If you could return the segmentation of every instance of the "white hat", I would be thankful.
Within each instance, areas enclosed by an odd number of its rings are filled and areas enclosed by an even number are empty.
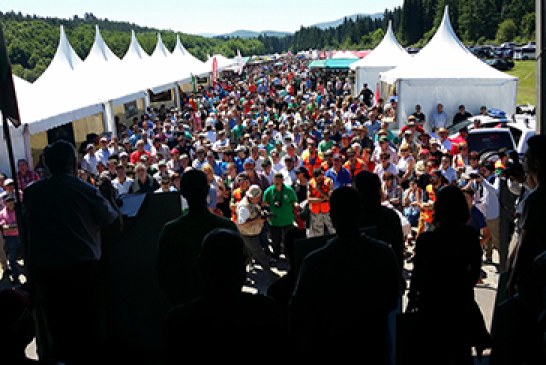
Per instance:
[[[254,198],[259,197],[262,192],[261,188],[257,185],[251,185],[246,193],[246,196],[249,198]]]

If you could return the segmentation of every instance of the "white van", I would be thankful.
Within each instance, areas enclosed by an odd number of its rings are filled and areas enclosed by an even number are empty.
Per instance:
[[[516,60],[535,60],[536,58],[536,46],[528,45],[520,48],[518,48],[514,50],[513,59]]]

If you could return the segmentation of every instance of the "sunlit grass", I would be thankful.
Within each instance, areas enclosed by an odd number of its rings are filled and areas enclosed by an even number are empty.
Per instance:
[[[536,61],[532,60],[526,61],[515,61],[515,67],[511,70],[506,72],[509,74],[515,76],[519,78],[517,100],[517,104],[529,104],[536,105],[536,94],[537,90],[536,79]]]

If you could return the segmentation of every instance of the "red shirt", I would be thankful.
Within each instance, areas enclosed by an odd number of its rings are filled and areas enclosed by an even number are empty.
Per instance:
[[[143,155],[148,155],[146,156],[151,157],[151,155],[148,151],[144,150],[140,152],[141,151],[137,150],[132,153],[131,152],[130,159],[131,163],[134,164],[138,163]]]

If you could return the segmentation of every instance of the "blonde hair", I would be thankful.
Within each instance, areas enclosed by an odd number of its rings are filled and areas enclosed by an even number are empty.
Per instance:
[[[206,174],[211,173],[213,173],[214,172],[212,167],[210,165],[206,164],[202,167],[202,171],[206,173]]]

